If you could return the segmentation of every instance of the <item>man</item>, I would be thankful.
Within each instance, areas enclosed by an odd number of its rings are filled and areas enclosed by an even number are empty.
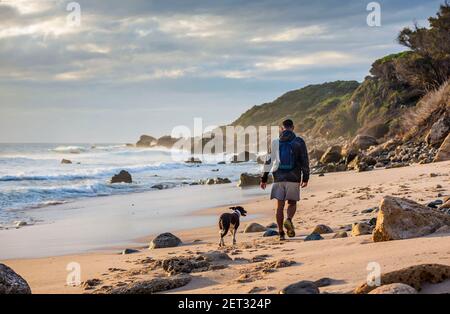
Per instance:
[[[266,188],[269,172],[273,172],[274,182],[271,193],[271,199],[277,199],[277,207],[276,218],[279,231],[280,241],[285,240],[285,233],[283,227],[285,228],[289,237],[295,237],[295,229],[292,221],[297,209],[297,203],[300,199],[300,188],[307,188],[309,177],[309,160],[306,145],[303,139],[297,136],[294,132],[294,124],[292,120],[288,119],[283,122],[280,128],[280,138],[272,141],[270,157],[265,163],[260,185],[262,189]],[[284,222],[284,210],[286,202],[288,203],[287,212],[287,218]]]

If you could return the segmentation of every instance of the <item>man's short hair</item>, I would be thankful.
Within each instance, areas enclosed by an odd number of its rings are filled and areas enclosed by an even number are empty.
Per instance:
[[[288,119],[282,122],[282,126],[286,129],[290,129],[294,128],[294,124],[292,120],[290,119]]]

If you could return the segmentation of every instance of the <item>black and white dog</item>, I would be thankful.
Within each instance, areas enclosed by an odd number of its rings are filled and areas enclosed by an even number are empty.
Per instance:
[[[225,246],[224,238],[228,232],[231,226],[231,230],[233,237],[233,245],[236,244],[236,236],[237,230],[240,224],[240,216],[246,216],[247,212],[244,208],[240,206],[231,207],[229,208],[234,212],[230,213],[225,213],[221,215],[219,219],[220,237],[221,237],[220,241],[219,246]]]

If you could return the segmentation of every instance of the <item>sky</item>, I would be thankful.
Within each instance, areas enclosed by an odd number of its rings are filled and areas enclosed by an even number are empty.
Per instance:
[[[401,29],[416,22],[427,27],[427,17],[435,15],[442,0],[378,0],[381,10],[381,26],[369,26],[367,22],[369,0],[326,0],[322,1],[284,0],[100,0],[77,0],[74,11],[66,10],[73,1],[55,0],[0,0],[0,142],[115,143],[136,141],[141,134],[160,136],[171,133],[173,127],[183,124],[193,129],[193,118],[203,118],[203,127],[228,123],[253,106],[271,101],[288,91],[308,85],[338,80],[363,80],[375,59],[406,49],[396,43],[396,36]]]

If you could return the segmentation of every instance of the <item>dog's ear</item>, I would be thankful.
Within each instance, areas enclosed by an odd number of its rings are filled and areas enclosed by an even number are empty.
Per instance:
[[[229,209],[233,210],[237,208],[235,207],[229,207]]]

